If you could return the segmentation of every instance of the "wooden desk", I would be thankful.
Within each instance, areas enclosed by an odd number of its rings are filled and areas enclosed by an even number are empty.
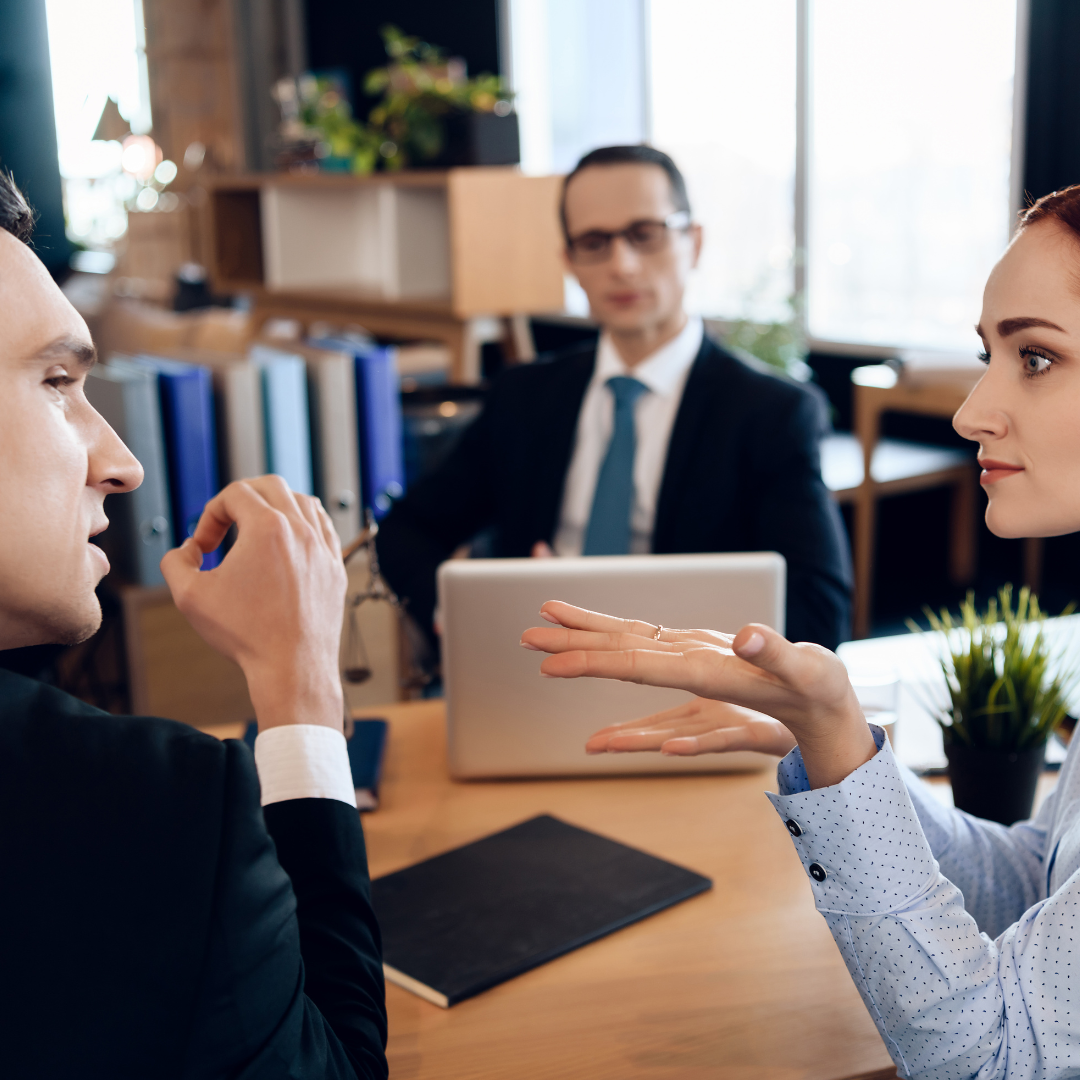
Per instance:
[[[386,986],[390,1025],[389,1061],[394,1080],[547,1080],[629,1080],[639,1077],[661,1080],[821,1080],[894,1078],[896,1073],[821,917],[790,839],[762,792],[776,782],[773,774],[507,782],[453,783],[447,776],[443,703],[413,702],[366,712],[391,720],[379,811],[364,817],[371,871],[375,878],[545,811],[706,874],[715,881],[713,890],[444,1011],[393,985]]]

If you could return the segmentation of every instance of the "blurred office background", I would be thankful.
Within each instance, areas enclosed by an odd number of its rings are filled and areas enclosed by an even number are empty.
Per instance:
[[[1067,0],[911,0],[903,5],[836,0],[478,0],[354,4],[331,0],[8,0],[0,11],[0,166],[11,170],[39,211],[36,250],[90,321],[106,351],[174,334],[203,347],[243,348],[251,336],[298,322],[309,335],[318,311],[278,305],[257,244],[260,176],[291,168],[354,175],[399,165],[497,164],[525,178],[556,178],[594,146],[647,141],[671,153],[684,171],[707,242],[689,302],[715,333],[797,378],[813,378],[824,388],[850,460],[858,385],[886,388],[926,370],[931,388],[955,369],[969,379],[983,284],[1026,200],[1080,180],[1080,138],[1071,119],[1080,97],[1080,11]],[[1038,547],[993,538],[981,522],[981,495],[964,504],[953,481],[921,483],[960,461],[929,452],[968,450],[938,410],[886,406],[879,433],[894,447],[922,447],[909,479],[878,492],[863,633],[893,632],[925,605],[955,604],[969,586],[989,595],[1004,581],[1035,584],[1051,611],[1080,594],[1076,537],[1057,537]],[[455,276],[440,339],[404,323],[409,288],[380,308],[323,310],[327,332],[366,331],[378,342],[400,344],[405,483],[437,461],[478,408],[497,371],[596,332],[573,279],[479,311]],[[478,82],[470,107],[514,123],[513,148],[409,161],[388,135],[355,134],[345,150],[330,136],[305,156],[289,139],[282,85],[302,94],[309,72],[351,102],[352,117],[363,124],[381,101],[366,75],[389,62],[382,30],[389,23],[441,49],[450,81],[491,74],[491,95]],[[860,475],[834,483],[853,531]],[[554,265],[557,234],[549,221],[534,238]],[[454,274],[497,274],[499,268],[455,265]],[[956,514],[971,516],[968,554],[964,547]],[[879,379],[851,374],[868,366],[889,370]],[[467,223],[453,240],[473,252]],[[249,231],[220,227],[248,215]]]

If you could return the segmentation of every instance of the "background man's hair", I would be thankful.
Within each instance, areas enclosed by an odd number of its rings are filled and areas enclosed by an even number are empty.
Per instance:
[[[35,215],[22,193],[16,185],[11,174],[0,170],[0,228],[9,232],[21,241],[29,243],[33,230]]]
[[[583,156],[563,181],[559,204],[560,220],[565,240],[569,240],[565,209],[567,188],[571,180],[579,173],[588,167],[627,164],[655,165],[663,169],[669,179],[675,210],[690,213],[690,206],[684,177],[672,159],[665,153],[650,146],[640,144],[636,145],[603,147],[592,151]]]

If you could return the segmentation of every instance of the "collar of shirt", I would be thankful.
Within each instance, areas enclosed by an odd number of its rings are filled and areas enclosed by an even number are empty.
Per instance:
[[[603,385],[610,378],[622,375],[634,378],[646,385],[653,393],[665,397],[681,391],[687,373],[701,348],[704,332],[701,317],[691,316],[680,334],[631,369],[621,358],[608,333],[602,333],[598,346],[596,364],[592,381]]]
[[[628,369],[605,333],[599,342],[595,367],[579,413],[574,449],[565,480],[562,506],[553,546],[559,556],[580,556],[600,468],[612,433],[614,399],[605,386],[607,379],[625,374],[643,382],[651,392],[641,395],[634,408],[637,441],[634,468],[634,505],[631,521],[631,553],[650,552],[656,507],[670,438],[692,364],[702,345],[704,329],[700,318],[691,317],[679,335],[636,366]]]

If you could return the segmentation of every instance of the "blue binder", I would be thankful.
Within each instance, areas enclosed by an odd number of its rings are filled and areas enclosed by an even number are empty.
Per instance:
[[[157,374],[173,513],[173,540],[177,545],[192,534],[206,504],[218,490],[217,454],[211,376],[207,368],[152,356],[142,355],[134,358],[131,363]],[[202,569],[207,570],[219,565],[221,555],[216,551],[203,556]]]
[[[264,345],[253,345],[249,351],[249,357],[262,371],[267,457],[269,470],[283,477],[293,491],[308,495],[313,493],[311,441],[307,390],[307,372],[304,357]]]
[[[357,417],[361,474],[361,489],[365,506],[370,507],[376,519],[381,519],[389,511],[392,501],[404,494],[405,484],[400,388],[400,380],[396,369],[394,348],[363,344],[346,338],[327,338],[311,341],[314,346],[349,352],[355,357],[356,366]]]

